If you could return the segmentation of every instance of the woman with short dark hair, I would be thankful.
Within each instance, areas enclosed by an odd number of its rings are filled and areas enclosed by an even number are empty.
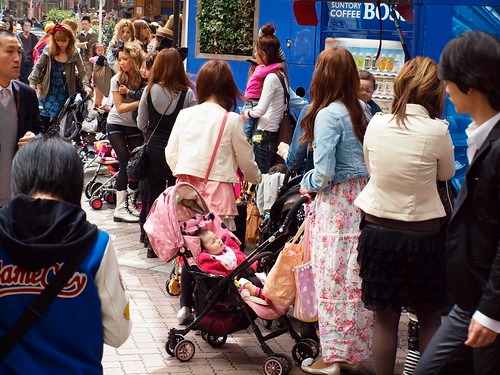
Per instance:
[[[0,267],[5,277],[0,278],[0,337],[4,339],[14,324],[40,295],[66,267],[68,263],[80,262],[76,271],[44,313],[0,361],[0,374],[31,374],[40,372],[54,374],[81,373],[83,368],[87,373],[102,374],[103,343],[116,347],[122,345],[129,336],[131,329],[128,298],[121,283],[116,255],[109,235],[87,221],[86,216],[80,205],[84,176],[81,159],[71,144],[59,138],[44,138],[28,142],[17,152],[12,164],[12,189],[13,197],[9,204],[0,211]],[[5,347],[2,340],[0,353],[4,354]]]

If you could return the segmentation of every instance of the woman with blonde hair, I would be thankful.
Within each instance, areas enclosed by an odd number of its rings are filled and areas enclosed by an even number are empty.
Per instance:
[[[143,205],[146,218],[151,207],[156,199],[166,187],[175,185],[176,180],[166,162],[165,155],[165,149],[179,111],[196,104],[195,96],[189,79],[186,74],[180,54],[174,49],[164,49],[156,55],[150,74],[148,85],[144,91],[140,101],[137,127],[146,134],[146,140],[149,140],[146,149],[147,158],[146,179],[148,194],[148,199]],[[154,252],[148,246],[148,257],[154,257]]]
[[[322,355],[319,359],[308,358],[303,361],[301,367],[306,373],[340,375],[341,370],[360,372],[361,362],[371,354],[371,336],[373,325],[373,313],[365,308],[361,300],[361,280],[358,275],[359,267],[356,261],[360,218],[360,213],[353,203],[354,199],[367,183],[368,175],[363,157],[362,144],[366,124],[365,105],[359,98],[359,82],[356,65],[350,52],[343,48],[328,48],[319,55],[310,88],[311,104],[301,122],[304,133],[303,138],[314,151],[314,167],[303,176],[300,189],[301,194],[317,192],[316,197],[312,205],[310,229],[310,242],[314,279],[317,296],[319,333]]]
[[[420,349],[422,353],[441,322],[441,312],[446,300],[445,234],[442,226],[445,210],[438,194],[436,180],[447,180],[454,176],[455,170],[453,147],[447,123],[439,119],[444,102],[445,85],[437,76],[438,66],[432,59],[424,57],[417,57],[405,63],[394,82],[394,97],[391,114],[377,113],[370,122],[364,138],[364,156],[370,176],[369,182],[354,202],[363,211],[364,217],[358,248],[363,302],[367,308],[376,312],[373,343],[375,374],[393,374],[396,355],[398,327],[402,307],[416,313],[420,326]]]
[[[115,63],[117,59],[118,50],[118,46],[123,44],[129,41],[135,41],[135,32],[132,21],[128,19],[121,19],[115,26],[114,33],[111,40],[107,50],[106,56],[109,66],[116,71],[115,67]]]
[[[138,108],[139,101],[119,92],[141,89],[142,79],[140,71],[143,59],[143,51],[136,42],[127,42],[122,46],[118,47],[116,70],[119,72],[111,78],[110,90],[114,104],[109,113],[107,120],[107,131],[110,142],[117,155],[119,162],[119,171],[116,183],[117,195],[117,202],[114,214],[114,221],[133,222],[139,222],[139,212],[136,208],[138,181],[128,181],[126,167],[132,150],[143,143],[143,136],[132,116],[132,112]]]
[[[133,22],[135,41],[140,44],[140,45],[144,52],[147,52],[147,47],[152,38],[151,30],[147,22],[143,20],[134,20]]]
[[[56,24],[49,32],[50,36],[48,44],[29,77],[30,86],[38,90],[39,102],[42,108],[39,115],[46,130],[50,125],[52,119],[56,118],[63,107],[67,99],[81,88],[84,88],[90,92],[89,81],[80,55],[76,48],[76,37],[67,25]]]

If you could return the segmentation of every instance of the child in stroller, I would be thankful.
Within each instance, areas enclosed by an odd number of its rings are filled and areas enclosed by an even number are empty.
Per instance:
[[[95,142],[94,143],[94,149],[97,156],[97,167],[92,177],[86,185],[84,190],[85,196],[89,199],[89,203],[92,208],[97,210],[103,207],[103,200],[110,204],[114,204],[116,201],[116,189],[115,184],[119,164],[115,153],[108,140],[100,140]],[[100,181],[98,177],[103,175],[107,177],[105,181]]]
[[[202,251],[198,257],[198,265],[203,272],[208,273],[226,275],[226,276],[247,258],[245,254],[239,249],[239,245],[230,237],[219,238],[214,232],[205,229],[199,232],[200,242]],[[249,300],[258,304],[265,305],[269,304],[262,292],[262,286],[263,272],[260,277],[256,275],[255,271],[257,264],[255,263],[245,270],[245,277],[239,278],[238,283],[240,288],[240,292],[244,300]]]
[[[210,230],[219,237],[230,236],[239,246],[239,241],[227,230],[218,216],[209,212],[206,204],[197,190],[191,184],[181,183],[165,190],[155,202],[144,225],[152,246],[159,258],[167,262],[180,254],[189,271],[195,279],[195,319],[183,329],[173,328],[169,330],[167,342],[165,348],[168,354],[184,362],[194,357],[195,345],[183,337],[192,330],[200,330],[202,337],[210,346],[217,347],[224,345],[228,334],[251,326],[261,347],[268,357],[264,365],[264,374],[288,374],[292,368],[291,360],[287,355],[273,352],[266,341],[288,332],[296,343],[292,349],[292,355],[297,363],[309,356],[317,356],[319,352],[317,343],[311,340],[303,340],[293,328],[284,308],[272,303],[264,306],[243,298],[234,280],[244,273],[253,263],[270,254],[264,251],[271,241],[267,241],[256,249],[244,260],[226,275],[204,273],[196,262],[201,252],[201,239],[197,234],[201,230]],[[264,336],[256,322],[257,317],[268,320],[282,319],[284,326]],[[282,226],[274,235],[278,237],[286,234],[286,226]],[[296,211],[305,201],[299,201],[296,207],[290,210],[292,216]]]

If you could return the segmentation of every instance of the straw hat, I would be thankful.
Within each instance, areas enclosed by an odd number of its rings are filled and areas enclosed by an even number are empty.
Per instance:
[[[55,27],[55,26],[54,22],[50,21],[48,21],[45,26],[44,29],[45,32],[47,33]]]
[[[159,27],[156,31],[156,36],[165,37],[172,39],[173,37],[173,30],[170,29],[165,27]]]

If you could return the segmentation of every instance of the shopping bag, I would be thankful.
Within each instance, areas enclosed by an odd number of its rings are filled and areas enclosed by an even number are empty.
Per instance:
[[[301,226],[292,240],[286,243],[283,249],[279,254],[277,259],[266,279],[263,290],[263,294],[272,301],[283,306],[288,307],[294,303],[296,294],[296,288],[293,268],[301,264],[303,260],[303,254],[302,243],[299,239],[305,227]]]
[[[296,295],[293,312],[293,316],[298,320],[305,322],[312,322],[317,321],[318,317],[316,291],[314,286],[314,282],[312,270],[312,263],[310,261],[293,268],[296,287]]]
[[[306,216],[303,224],[304,226],[304,235],[302,239],[303,249],[303,263],[293,268],[296,286],[296,297],[294,307],[293,316],[298,320],[306,322],[312,322],[316,321],[318,317],[317,304],[317,297],[314,282],[310,250],[310,223],[309,216]]]

